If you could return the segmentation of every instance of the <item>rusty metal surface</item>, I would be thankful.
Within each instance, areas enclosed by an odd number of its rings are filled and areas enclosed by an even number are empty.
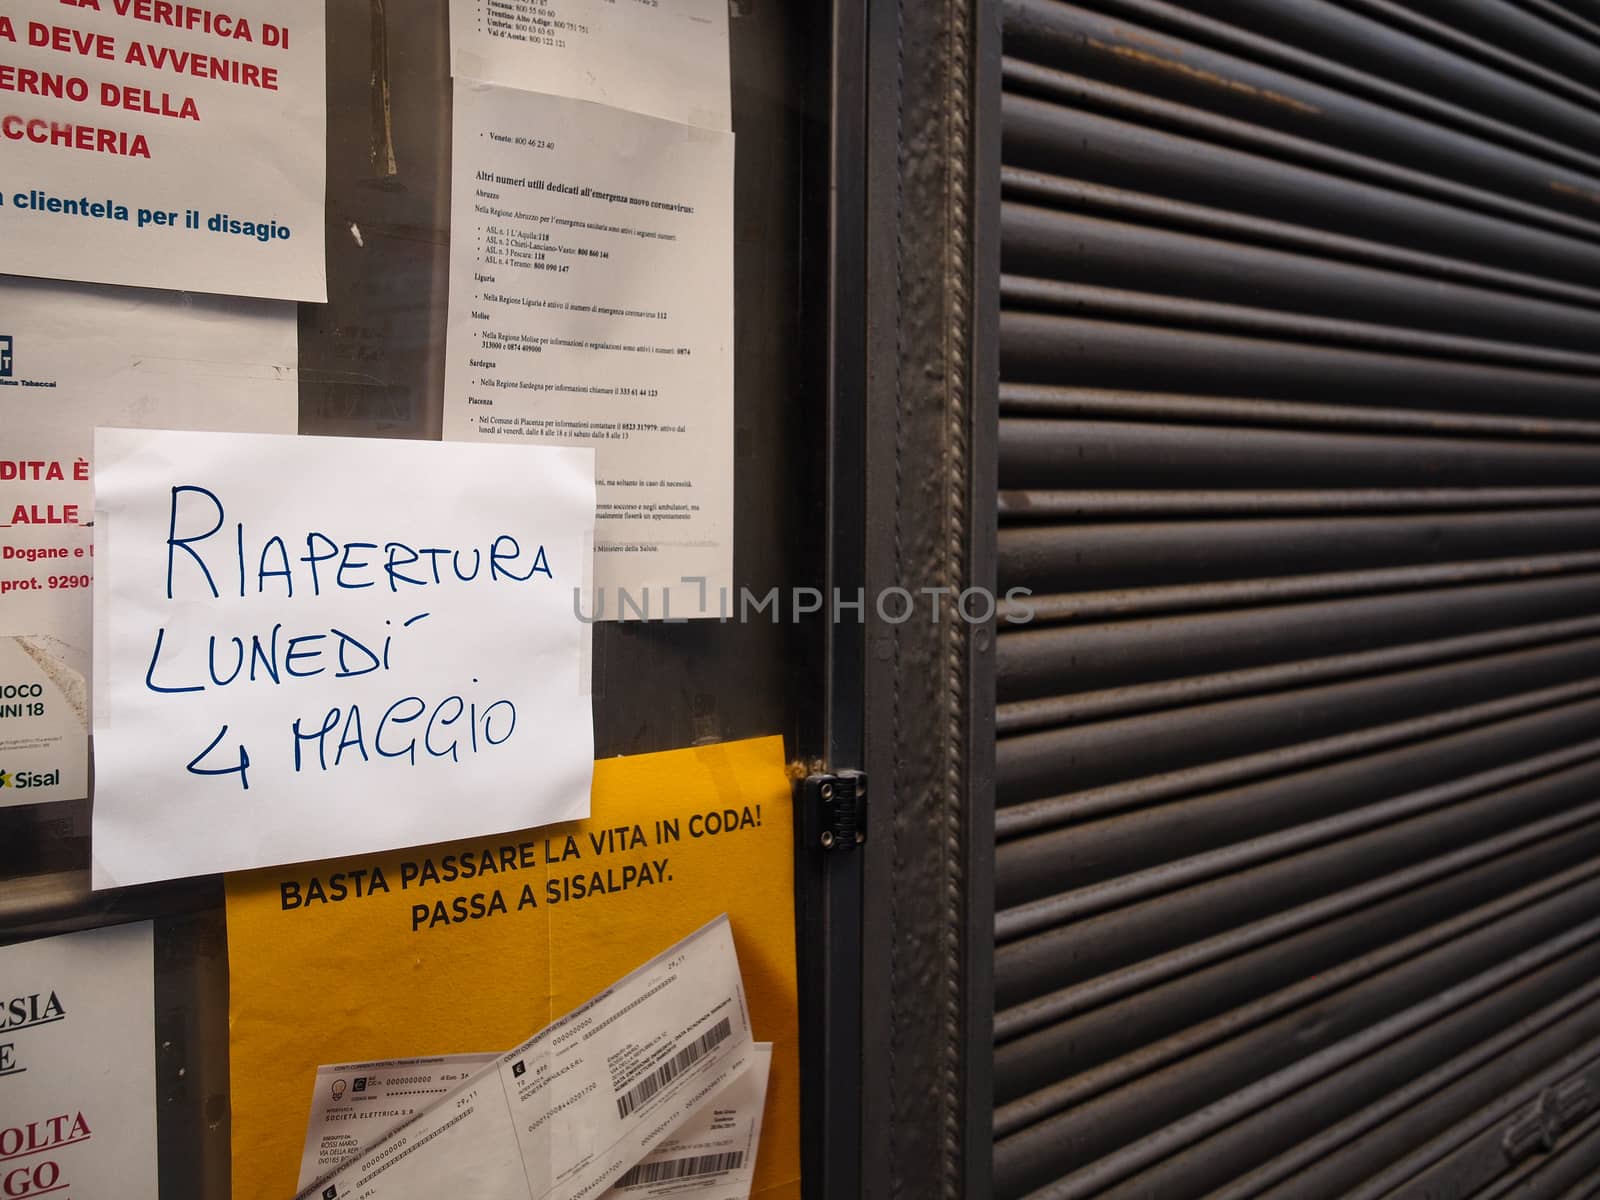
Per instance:
[[[1563,1193],[1600,1171],[1585,1074],[1600,1062],[1600,882],[1599,597],[1600,329],[1600,29],[1588,5],[1494,0],[1222,0],[1005,0],[998,582],[1035,592],[1004,606],[997,652],[995,1195],[1003,1197],[1320,1197]]]
[[[954,612],[954,593],[993,580],[998,194],[999,6],[980,0],[885,0],[868,5],[867,335],[865,444],[866,584],[870,596],[891,588],[948,588],[938,621],[869,622],[865,648],[866,761],[875,794],[864,876],[863,1093],[863,1194],[874,1198],[988,1196],[990,1187],[989,993],[993,786],[993,625],[967,625]]]

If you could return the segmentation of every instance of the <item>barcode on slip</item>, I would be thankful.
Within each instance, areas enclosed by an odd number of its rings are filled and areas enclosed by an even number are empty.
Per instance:
[[[613,1186],[617,1188],[651,1184],[737,1170],[742,1167],[745,1155],[744,1150],[725,1153],[639,1164],[620,1177]]]
[[[731,1018],[726,1018],[697,1040],[684,1048],[618,1099],[619,1117],[625,1118],[651,1098],[664,1086],[731,1035]]]

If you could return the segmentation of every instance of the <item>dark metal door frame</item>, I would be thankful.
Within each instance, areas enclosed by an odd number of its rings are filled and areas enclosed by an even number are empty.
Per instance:
[[[875,0],[864,7],[841,0],[834,5],[830,158],[830,585],[848,599],[864,588],[865,623],[833,622],[829,639],[828,742],[831,768],[864,767],[872,784],[871,832],[863,853],[833,860],[825,919],[811,931],[840,950],[858,936],[860,949],[831,958],[822,1070],[819,1195],[979,1197],[989,1194],[993,912],[993,625],[963,622],[956,600],[968,588],[994,589],[997,377],[999,17],[989,0]],[[896,621],[900,601],[881,609],[875,599],[891,588],[907,589],[917,600],[914,618]]]

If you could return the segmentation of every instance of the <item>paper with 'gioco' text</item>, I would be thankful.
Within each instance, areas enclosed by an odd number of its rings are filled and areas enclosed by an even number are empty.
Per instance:
[[[297,420],[297,324],[294,304],[7,277],[0,284],[0,474],[0,807],[74,799],[88,796],[93,559],[93,430],[103,425],[294,433]]]

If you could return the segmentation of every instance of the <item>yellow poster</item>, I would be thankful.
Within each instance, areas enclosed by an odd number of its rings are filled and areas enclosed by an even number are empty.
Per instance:
[[[775,1043],[752,1196],[799,1198],[799,1070],[794,927],[792,803],[780,737],[596,762],[590,820],[468,842],[228,876],[226,894],[230,965],[230,1055],[234,1200],[288,1200],[294,1193],[318,1065],[506,1050],[721,913],[729,914],[756,1038]]]

